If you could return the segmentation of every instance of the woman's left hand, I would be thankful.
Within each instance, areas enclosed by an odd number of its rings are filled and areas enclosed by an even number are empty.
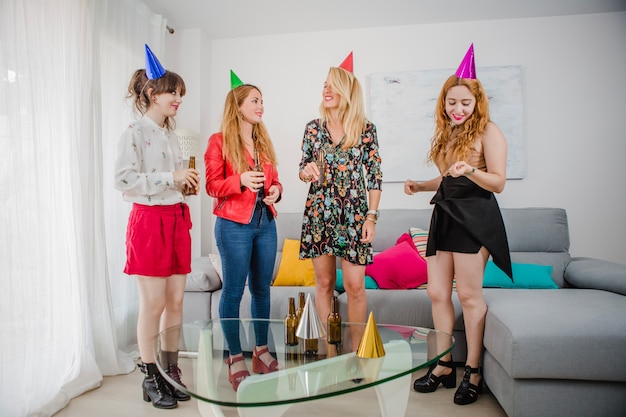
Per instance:
[[[275,203],[278,199],[280,195],[280,191],[278,187],[276,185],[272,185],[269,189],[267,194],[263,200],[263,202],[267,205],[271,205]]]
[[[362,236],[360,240],[363,243],[370,243],[373,241],[375,234],[375,223],[372,221],[366,219],[363,225],[362,230]]]
[[[473,168],[468,164],[464,161],[460,161],[456,162],[450,167],[447,174],[455,178],[466,175],[470,174],[472,172]]]

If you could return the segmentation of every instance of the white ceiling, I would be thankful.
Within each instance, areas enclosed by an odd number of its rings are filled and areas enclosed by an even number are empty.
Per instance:
[[[201,28],[211,39],[290,33],[422,24],[462,21],[546,17],[555,16],[626,11],[626,0],[311,0],[143,0],[152,10],[166,18],[169,26],[176,30]]]

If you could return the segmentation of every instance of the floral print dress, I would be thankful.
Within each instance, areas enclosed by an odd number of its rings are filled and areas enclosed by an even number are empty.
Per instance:
[[[361,243],[362,229],[368,207],[367,190],[381,190],[382,183],[381,160],[379,152],[375,125],[368,121],[357,146],[342,150],[343,140],[335,147],[326,126],[317,119],[307,123],[302,144],[302,157],[299,167],[300,171],[310,162],[316,162],[321,157],[324,163],[323,183],[312,182],[307,197],[302,224],[301,243],[299,255],[300,259],[317,257],[325,254],[332,255],[345,259],[354,264],[365,265],[372,263],[372,252],[371,243]]]

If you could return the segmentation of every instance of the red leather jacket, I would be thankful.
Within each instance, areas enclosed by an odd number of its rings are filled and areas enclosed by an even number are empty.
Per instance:
[[[234,172],[232,165],[224,159],[222,151],[223,139],[221,132],[213,134],[210,138],[204,155],[206,180],[206,190],[208,195],[214,198],[213,214],[229,220],[244,224],[250,223],[253,215],[257,195],[246,187],[241,186],[239,173]],[[264,184],[265,193],[273,185],[279,186],[281,197],[283,190],[282,185],[279,181],[277,172],[274,166],[270,164],[263,165],[266,180]],[[278,213],[272,204],[269,208],[275,218]],[[248,155],[250,166],[255,165],[252,156]]]

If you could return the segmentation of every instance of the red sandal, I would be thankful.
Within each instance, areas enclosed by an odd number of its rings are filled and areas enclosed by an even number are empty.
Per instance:
[[[268,346],[262,349],[257,351],[257,348],[255,347],[253,352],[252,359],[252,366],[253,372],[261,374],[267,374],[278,370],[278,361],[274,358],[268,367],[260,358],[261,355],[269,351]]]
[[[231,356],[224,361],[228,366],[228,375],[229,381],[236,392],[238,387],[243,380],[251,375],[247,369],[239,371],[233,374],[232,375],[230,366],[234,363],[244,360],[244,356],[242,355],[234,358]]]

